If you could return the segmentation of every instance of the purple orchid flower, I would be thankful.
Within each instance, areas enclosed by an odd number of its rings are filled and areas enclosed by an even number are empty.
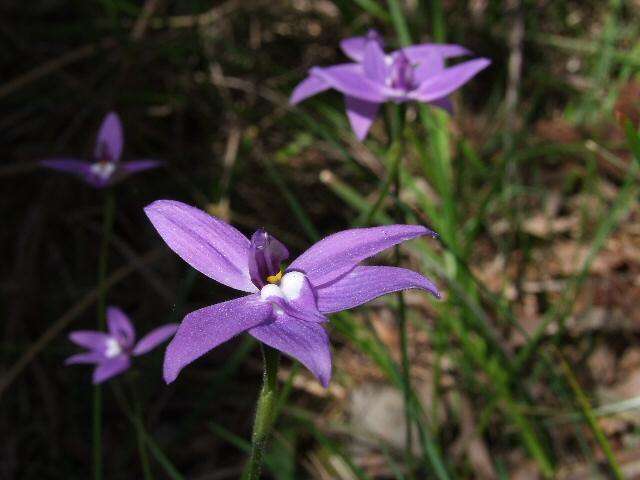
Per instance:
[[[158,200],[145,208],[146,214],[167,245],[191,266],[205,275],[225,285],[249,294],[239,298],[206,307],[186,315],[166,351],[164,363],[164,378],[167,383],[173,382],[184,367],[222,343],[245,331],[260,341],[298,360],[313,373],[324,387],[328,386],[332,368],[328,335],[323,327],[327,314],[352,308],[385,294],[411,288],[423,289],[439,298],[438,290],[432,282],[418,273],[403,268],[383,266],[360,266],[360,262],[394,245],[424,235],[436,235],[421,225],[395,225],[347,230],[328,236],[311,247],[283,270],[280,264],[290,256],[287,248],[279,241],[262,229],[255,232],[250,240],[232,226],[198,209],[176,201]]]
[[[423,44],[408,46],[388,54],[383,51],[383,39],[374,29],[365,36],[349,38],[341,42],[342,51],[356,63],[347,63],[326,67],[314,67],[310,69],[309,76],[293,90],[290,100],[290,104],[296,104],[314,95],[332,88],[344,94],[347,113],[352,129],[359,141],[365,138],[377,114],[380,104],[390,101],[397,103],[415,101],[431,104],[451,112],[453,107],[448,96],[491,63],[487,58],[477,58],[449,67],[445,66],[445,59],[471,54],[465,47],[451,44]]]
[[[71,341],[90,350],[71,356],[65,361],[65,365],[80,364],[97,364],[93,374],[93,384],[99,384],[127,370],[131,364],[131,357],[145,354],[173,336],[178,328],[178,324],[167,324],[152,330],[137,343],[134,326],[123,311],[115,307],[109,307],[106,313],[108,328],[108,333],[97,331],[76,331],[71,333],[69,337]]]
[[[110,112],[105,116],[98,133],[94,149],[93,160],[89,161],[71,158],[53,158],[44,160],[40,162],[42,166],[56,170],[66,172],[80,176],[86,183],[98,189],[110,186],[117,182],[134,173],[158,167],[162,162],[156,160],[144,159],[127,162],[120,162],[124,142],[122,124],[116,112]]]

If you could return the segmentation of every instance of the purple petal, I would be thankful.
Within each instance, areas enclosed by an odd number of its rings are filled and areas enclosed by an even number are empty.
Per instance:
[[[123,145],[123,132],[121,122],[116,112],[110,112],[105,117],[102,123],[97,136],[94,152],[94,158],[98,161],[103,160],[114,161],[118,161],[121,156]]]
[[[373,41],[368,41],[365,47],[362,65],[365,75],[369,78],[380,84],[384,84],[387,77],[389,68],[386,63],[385,53],[377,42]]]
[[[125,313],[117,307],[111,306],[107,308],[106,315],[108,327],[110,335],[117,339],[120,344],[125,348],[131,348],[134,344],[136,335],[134,327]]]
[[[48,159],[40,161],[40,165],[46,168],[52,169],[81,176],[86,179],[91,175],[91,163],[83,160],[64,158],[56,158],[52,159]]]
[[[120,355],[118,356],[98,364],[93,373],[93,384],[99,384],[127,370],[131,366],[130,358],[126,355]]]
[[[380,48],[384,48],[384,40],[377,30],[371,29],[366,35],[353,37],[345,39],[340,42],[340,46],[345,55],[357,62],[362,62],[366,45],[368,42],[373,41],[378,44]]]
[[[404,268],[380,266],[357,266],[351,271],[334,282],[317,290],[318,300],[318,307],[322,313],[332,313],[356,307],[385,294],[413,288],[421,289],[431,293],[437,298],[441,297],[436,287],[430,280],[416,272]]]
[[[178,327],[178,324],[168,324],[152,330],[147,334],[138,342],[133,351],[133,355],[141,355],[146,353],[153,349],[160,344],[172,337],[175,333]]]
[[[409,95],[412,99],[424,102],[431,102],[446,96],[450,94],[457,89],[490,64],[489,59],[479,58],[459,64],[455,66],[447,68],[437,75],[426,80],[413,92]]]
[[[302,321],[285,314],[277,315],[273,322],[253,328],[248,332],[260,341],[299,361],[314,374],[325,388],[328,386],[331,377],[332,363],[328,335],[321,324]]]
[[[384,84],[377,83],[366,76],[361,66],[357,64],[342,64],[324,68],[315,67],[311,70],[311,74],[320,78],[333,88],[347,95],[371,102],[383,103],[386,100]]]
[[[380,103],[369,102],[345,95],[345,100],[347,115],[354,133],[359,141],[363,141],[366,137],[369,130],[377,115]]]
[[[442,72],[445,68],[445,61],[444,57],[434,54],[433,55],[427,56],[414,68],[414,77],[415,81],[418,85],[430,78]]]
[[[296,86],[291,95],[289,102],[290,104],[295,105],[306,99],[330,88],[329,84],[321,78],[310,74],[308,77]]]
[[[119,171],[126,174],[131,174],[150,169],[156,168],[162,165],[164,162],[157,160],[147,159],[142,160],[138,160],[126,162],[122,162],[119,166]]]
[[[177,201],[165,200],[158,200],[145,208],[145,212],[154,226],[168,246],[192,267],[214,280],[238,290],[249,292],[257,291],[250,278],[248,267],[250,248],[250,241],[232,226],[198,209]]]
[[[99,353],[91,351],[92,352],[85,352],[73,355],[69,357],[64,361],[65,365],[82,364],[92,364],[104,362],[106,358],[105,356]]]
[[[301,255],[289,266],[288,271],[298,270],[306,274],[316,289],[348,272],[361,261],[397,244],[420,236],[427,235],[435,236],[435,233],[420,225],[389,225],[370,228],[359,228],[347,230],[331,235],[316,243]]]
[[[436,55],[446,59],[471,54],[471,52],[462,46],[453,44],[420,44],[401,48],[402,50],[412,63],[420,63],[426,58]]]
[[[175,336],[167,348],[164,361],[164,378],[167,383],[173,382],[182,368],[195,360],[220,344],[243,332],[264,322],[272,315],[273,308],[271,304],[262,301],[258,295],[250,295],[244,297],[210,306],[190,313],[183,320],[179,327]]]
[[[107,345],[107,341],[112,337],[106,333],[95,331],[74,331],[69,336],[70,340],[78,345],[89,349],[96,352],[104,352]]]
[[[451,97],[444,97],[430,102],[428,103],[444,110],[450,114],[453,114],[453,104],[450,98]]]

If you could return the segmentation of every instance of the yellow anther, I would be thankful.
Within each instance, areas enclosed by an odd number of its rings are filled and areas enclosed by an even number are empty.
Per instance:
[[[267,280],[268,283],[275,284],[279,283],[283,275],[283,271],[281,270],[275,275],[267,276],[266,280]]]

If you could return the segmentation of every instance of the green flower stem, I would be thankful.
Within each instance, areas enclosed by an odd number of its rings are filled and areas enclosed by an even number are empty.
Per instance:
[[[279,361],[279,352],[265,345],[262,346],[264,365],[263,385],[258,399],[252,437],[252,445],[250,458],[242,478],[245,480],[259,480],[264,454],[273,422],[277,398],[277,373]]]
[[[105,283],[108,267],[109,244],[115,216],[115,198],[112,191],[110,190],[106,192],[103,207],[103,217],[101,246],[98,267],[98,281],[97,324],[98,330],[104,330],[105,326],[106,295],[107,289]],[[93,427],[92,431],[93,439],[93,454],[94,480],[102,480],[103,476],[102,447],[102,391],[100,385],[95,385],[93,391],[93,406],[92,410],[93,418]]]

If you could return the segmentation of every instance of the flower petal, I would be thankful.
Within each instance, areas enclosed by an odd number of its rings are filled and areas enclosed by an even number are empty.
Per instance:
[[[112,337],[106,333],[97,331],[76,331],[69,334],[69,339],[76,344],[89,349],[95,352],[103,353],[106,349],[107,341]]]
[[[128,356],[123,354],[98,364],[93,373],[93,384],[99,384],[127,370],[130,366],[131,362]]]
[[[377,83],[366,76],[362,67],[358,64],[342,64],[323,68],[315,67],[311,70],[311,74],[320,78],[326,82],[329,86],[347,95],[372,102],[383,103],[386,99],[384,85]]]
[[[340,42],[340,46],[345,55],[357,62],[362,62],[364,55],[364,51],[367,43],[374,40],[382,49],[384,46],[384,38],[374,29],[370,29],[366,35],[353,37],[344,39]]]
[[[248,332],[260,341],[299,361],[314,374],[325,388],[328,386],[331,376],[332,365],[328,334],[320,323],[308,322],[297,319],[286,314],[277,315],[273,322],[253,328]]]
[[[164,378],[167,383],[173,382],[182,368],[195,360],[220,344],[243,332],[264,322],[272,315],[272,304],[262,301],[258,295],[251,295],[214,305],[192,312],[185,317],[179,327],[175,336],[167,348],[164,361]]]
[[[285,273],[279,285],[271,284],[264,286],[261,290],[260,296],[263,301],[273,303],[276,307],[275,311],[280,310],[291,316],[301,320],[313,322],[326,322],[327,318],[322,315],[318,309],[317,305],[316,294],[311,284],[307,278],[303,273],[296,271]]]
[[[40,161],[40,165],[46,168],[73,174],[78,175],[86,179],[91,175],[91,163],[83,160],[67,158],[53,158]]]
[[[483,58],[479,58],[462,63],[445,69],[435,76],[429,78],[419,85],[419,87],[409,95],[412,99],[424,102],[429,102],[439,99],[448,95],[457,89],[490,64],[490,60]]]
[[[126,162],[122,162],[119,166],[119,172],[126,174],[131,174],[150,169],[156,168],[165,163],[159,160],[147,159],[143,159],[141,160],[137,160]]]
[[[452,102],[450,97],[445,97],[429,102],[429,104],[442,109],[449,113],[449,114],[453,114],[453,102]]]
[[[362,141],[366,137],[369,130],[377,115],[380,104],[362,100],[349,96],[345,96],[345,100],[347,115],[354,133],[359,141]]]
[[[374,41],[367,41],[364,52],[362,64],[365,75],[379,84],[384,84],[388,74],[389,69],[386,62],[386,57],[384,52],[378,43]]]
[[[390,225],[370,228],[356,228],[336,233],[325,238],[316,243],[291,263],[287,271],[297,270],[305,273],[316,289],[345,274],[363,260],[374,255],[379,252],[397,244],[424,235],[436,236],[436,234],[425,227],[420,225]]]
[[[106,357],[99,353],[92,351],[88,352],[85,352],[73,355],[69,357],[64,361],[65,365],[82,364],[91,364],[100,363],[105,361]]]
[[[295,105],[308,98],[324,91],[330,88],[330,85],[323,79],[314,75],[310,75],[295,87],[291,95],[289,102],[290,104]]]
[[[94,152],[94,158],[98,161],[103,160],[114,161],[118,161],[121,156],[123,145],[123,134],[122,125],[119,116],[114,112],[110,112],[105,117],[102,123],[97,136]]]
[[[439,56],[445,59],[472,54],[469,50],[459,45],[451,44],[419,44],[417,45],[403,47],[402,50],[412,63],[420,63],[426,58],[435,55]]]
[[[427,56],[414,68],[414,77],[416,84],[420,84],[426,80],[442,72],[445,68],[445,58],[436,54],[431,55]]]
[[[110,335],[117,339],[122,346],[126,348],[132,347],[135,341],[136,336],[134,327],[125,313],[120,309],[113,306],[108,306],[106,313],[107,323]]]
[[[334,282],[317,289],[318,301],[318,307],[324,314],[346,310],[361,305],[382,295],[407,289],[416,288],[428,291],[437,298],[441,296],[433,282],[416,272],[404,268],[381,266],[358,266]]]
[[[141,355],[146,353],[153,349],[160,344],[172,337],[175,333],[178,327],[178,324],[166,324],[151,331],[147,334],[138,342],[133,350],[133,355]]]
[[[221,283],[241,291],[256,292],[257,288],[251,281],[248,268],[250,241],[231,225],[200,210],[180,202],[168,200],[158,200],[145,208],[145,212],[167,245],[191,266],[205,275]]]

